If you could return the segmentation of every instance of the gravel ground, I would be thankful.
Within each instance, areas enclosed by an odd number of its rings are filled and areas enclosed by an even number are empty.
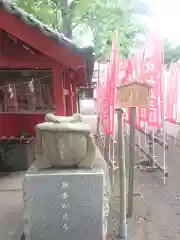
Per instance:
[[[141,197],[134,197],[134,210],[133,219],[128,220],[128,239],[139,240],[180,240],[180,189],[179,185],[180,179],[180,148],[174,146],[174,144],[170,144],[170,147],[167,153],[168,168],[169,176],[166,180],[166,184],[164,186],[163,176],[163,172],[159,171],[152,173],[142,173],[137,167],[135,170],[135,193],[142,193]],[[118,198],[111,199],[111,210],[109,220],[109,224],[108,239],[115,239],[118,232],[119,206],[119,202]],[[155,151],[158,161],[163,162],[163,149],[156,147]],[[119,185],[117,180],[115,188],[113,188],[116,196],[119,196],[118,191],[118,187]],[[136,154],[136,161],[140,160],[139,155],[140,154]],[[118,180],[118,171],[115,176]]]
[[[159,171],[159,170],[153,173],[142,173],[139,168],[135,169],[135,193],[141,193],[141,197],[134,197],[134,211],[133,218],[128,221],[128,239],[137,240],[180,240],[180,168],[180,148],[175,146],[174,142],[170,142],[168,151],[166,155],[167,159],[169,177],[166,178],[166,182],[164,185],[163,172]],[[108,240],[112,240],[117,239],[119,219],[119,186],[118,179],[119,173],[115,172],[115,185],[113,188],[114,197],[110,200],[110,211],[108,231]],[[173,136],[178,136],[180,131],[180,126],[166,122],[165,123],[165,132]],[[156,145],[155,148],[155,154],[159,162],[163,165],[163,149]],[[93,130],[95,133],[96,119],[93,119],[88,116],[87,119]],[[142,136],[140,145],[145,149],[145,141]],[[140,159],[139,152],[136,156],[137,163]]]

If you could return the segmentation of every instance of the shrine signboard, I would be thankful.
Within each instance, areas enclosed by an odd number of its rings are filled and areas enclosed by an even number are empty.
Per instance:
[[[118,88],[118,97],[117,106],[115,107],[119,108],[138,107],[145,107],[149,105],[150,101],[150,94],[151,86],[150,86],[146,84],[136,83],[133,83],[129,84],[123,85]]]

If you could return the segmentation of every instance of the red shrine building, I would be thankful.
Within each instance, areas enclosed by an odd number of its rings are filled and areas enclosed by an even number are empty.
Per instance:
[[[0,139],[20,136],[24,131],[30,136],[34,136],[34,128],[36,124],[44,121],[44,116],[46,112],[52,112],[58,115],[71,115],[77,111],[76,88],[82,86],[86,86],[90,85],[93,72],[94,61],[92,48],[81,48],[72,43],[72,41],[35,19],[27,13],[4,0],[0,0]]]

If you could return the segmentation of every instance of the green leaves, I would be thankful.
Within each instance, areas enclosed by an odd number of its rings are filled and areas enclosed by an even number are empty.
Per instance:
[[[180,58],[180,45],[176,45],[172,43],[172,42],[167,39],[166,39],[164,43],[164,50],[165,48],[164,56],[164,62],[167,66],[168,65],[172,62],[175,62],[179,60]]]
[[[27,12],[33,15],[38,19],[44,23],[54,28],[58,27],[57,26],[56,11],[56,5],[52,2],[54,1],[48,0],[17,0],[16,2],[19,7],[23,9]]]
[[[76,0],[68,1],[70,0],[17,0],[17,4],[27,12],[31,13],[41,21],[62,32],[67,36],[71,38],[73,29],[81,24],[91,28],[94,36],[94,41],[96,54],[109,58],[111,47],[111,42],[114,34],[114,30],[117,29],[119,34],[118,52],[121,57],[128,57],[129,51],[130,49],[135,47],[138,43],[136,37],[139,32],[144,33],[145,31],[139,20],[139,15],[147,13],[147,6],[139,0],[128,1],[124,0]]]

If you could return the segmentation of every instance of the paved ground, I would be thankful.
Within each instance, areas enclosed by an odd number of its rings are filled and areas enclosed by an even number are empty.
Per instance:
[[[22,194],[21,190],[22,186],[23,173],[19,172],[21,173],[14,173],[7,175],[9,176],[4,176],[0,173],[0,239],[3,240],[20,240],[16,237],[18,236],[18,232],[19,224],[22,220],[22,207],[23,209],[22,200]]]

